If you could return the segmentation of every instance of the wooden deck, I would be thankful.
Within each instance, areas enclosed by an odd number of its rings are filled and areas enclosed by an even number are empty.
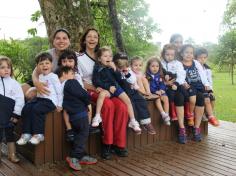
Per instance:
[[[65,162],[60,162],[53,164],[46,164],[37,167],[25,159],[21,157],[21,162],[18,164],[13,164],[7,160],[5,156],[3,156],[0,166],[0,176],[26,176],[30,175],[39,176],[52,176],[56,175],[65,176],[73,176],[77,175],[82,176],[126,176],[130,175],[137,176],[156,176],[158,175],[163,176],[167,175],[180,176],[184,175],[191,176],[199,175],[203,176],[208,175],[218,176],[222,175],[229,176],[236,176],[236,124],[228,122],[221,122],[221,126],[217,128],[210,126],[208,135],[202,142],[198,143],[190,141],[185,145],[182,145],[175,142],[161,142],[143,147],[137,147],[129,150],[129,157],[125,158],[119,158],[114,156],[112,160],[108,161],[101,160],[98,156],[99,160],[98,164],[91,166],[85,166],[82,171],[75,172],[69,169]]]

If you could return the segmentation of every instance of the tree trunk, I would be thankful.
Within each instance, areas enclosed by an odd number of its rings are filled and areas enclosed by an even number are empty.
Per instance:
[[[42,13],[45,23],[47,31],[51,46],[52,46],[52,36],[54,31],[59,28],[64,28],[68,30],[71,36],[71,47],[76,50],[80,49],[79,48],[79,38],[86,28],[92,24],[92,18],[90,12],[90,4],[89,0],[38,0],[41,8]]]
[[[121,29],[120,23],[118,19],[116,7],[116,1],[114,0],[109,0],[108,3],[109,10],[109,14],[110,20],[112,25],[113,37],[115,41],[116,46],[118,50],[123,52],[125,51],[122,38]]]
[[[232,62],[231,67],[231,80],[233,86],[234,84],[234,64]]]

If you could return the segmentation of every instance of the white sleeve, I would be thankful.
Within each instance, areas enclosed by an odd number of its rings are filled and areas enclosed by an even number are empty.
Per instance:
[[[206,71],[207,79],[210,85],[211,90],[213,90],[213,86],[212,73],[211,69],[206,69]]]
[[[201,80],[204,86],[210,86],[209,82],[208,82],[206,73],[204,72],[203,67],[197,60],[194,60],[195,64],[201,78]]]
[[[25,103],[24,100],[24,96],[23,91],[20,84],[15,80],[14,79],[15,84],[14,82],[14,88],[13,90],[15,95],[14,99],[15,97],[14,101],[15,99],[15,104],[13,113],[16,114],[20,116],[21,114],[21,112]]]
[[[185,71],[182,63],[178,61],[176,63],[177,70],[177,74],[176,72],[177,76],[176,82],[180,84],[181,85],[185,83],[186,81],[185,82],[186,76],[186,71]]]
[[[57,105],[58,107],[62,107],[63,95],[63,93],[62,86],[58,77],[56,74],[53,74],[52,80],[52,84],[55,90],[57,97]]]

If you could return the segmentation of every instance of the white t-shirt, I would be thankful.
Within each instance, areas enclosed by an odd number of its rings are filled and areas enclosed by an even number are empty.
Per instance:
[[[92,85],[92,78],[93,70],[95,63],[95,61],[85,53],[77,53],[78,65],[79,74],[80,73],[82,73],[82,77],[83,81],[85,81],[87,83]]]
[[[37,94],[37,97],[50,99],[54,104],[56,106],[62,107],[62,102],[63,96],[62,87],[59,79],[57,75],[51,72],[47,75],[40,74],[39,77],[39,81],[47,84],[47,88],[50,92],[50,94],[49,95],[43,94]]]

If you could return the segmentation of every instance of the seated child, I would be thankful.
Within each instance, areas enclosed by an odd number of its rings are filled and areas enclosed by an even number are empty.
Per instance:
[[[135,116],[142,126],[144,130],[147,130],[149,134],[156,134],[156,132],[154,128],[151,123],[150,113],[149,113],[146,100],[139,93],[135,88],[136,81],[136,77],[131,71],[129,67],[128,59],[127,54],[125,59],[124,54],[125,53],[118,53],[113,56],[114,60],[117,70],[121,73],[117,76],[120,76],[120,80],[118,82],[119,84],[122,88],[126,92],[130,99],[134,110]],[[119,57],[122,55],[124,57]]]
[[[189,108],[184,110],[187,111],[193,122],[194,123],[190,123],[189,118],[188,116],[188,125],[192,125],[193,126],[193,130],[194,140],[198,142],[202,140],[200,126],[202,118],[204,111],[204,94],[211,89],[209,89],[209,83],[207,80],[206,76],[200,63],[196,60],[194,60],[194,48],[193,46],[189,44],[185,44],[181,49],[180,53],[183,66],[186,73],[186,81],[183,85],[184,89],[183,89],[185,97],[188,97],[189,101]]]
[[[94,86],[102,90],[106,90],[105,94],[107,95],[102,97],[102,101],[97,100],[97,106],[100,102],[99,106],[101,107],[105,97],[117,97],[121,99],[127,106],[128,108],[128,112],[130,119],[128,126],[133,129],[135,133],[140,134],[141,130],[138,123],[135,118],[133,108],[130,99],[118,83],[116,75],[114,69],[114,64],[112,61],[112,50],[108,47],[101,47],[97,53],[98,58],[98,62],[95,64],[93,72],[93,76],[92,81]],[[95,112],[99,114],[101,113],[99,112]],[[93,118],[96,119],[96,116]],[[98,120],[101,122],[101,119]]]
[[[71,67],[75,72],[75,79],[79,82],[83,89],[84,87],[84,85],[82,80],[82,76],[78,71],[78,66],[76,53],[73,51],[68,49],[64,51],[63,51],[59,58],[58,62],[58,66],[60,67],[65,66]],[[63,116],[66,128],[66,137],[67,141],[73,141],[74,139],[74,133],[72,129],[71,125],[69,121],[69,117],[67,112],[65,111],[67,110],[63,110]],[[91,121],[91,116],[92,110],[91,105],[88,106],[89,112],[89,124]],[[90,133],[92,132],[94,133],[100,130],[96,128],[90,128]]]
[[[78,80],[74,79],[75,75],[74,69],[66,66],[67,67],[60,67],[57,71],[58,76],[59,76],[62,83],[63,93],[64,93],[63,100],[63,107],[69,115],[69,121],[72,128],[74,132],[74,138],[72,148],[69,156],[65,158],[70,167],[75,170],[81,170],[81,164],[93,164],[98,163],[96,159],[85,154],[85,147],[89,134],[88,111],[88,106],[90,103],[90,97],[86,91],[82,87]]]
[[[59,113],[62,109],[62,90],[60,81],[57,75],[52,72],[52,57],[48,52],[43,52],[36,56],[36,63],[39,70],[40,70],[39,81],[47,84],[48,90],[51,92],[47,95],[37,93],[37,97],[27,103],[24,107],[22,111],[22,121],[23,125],[22,134],[20,138],[17,142],[18,145],[24,145],[28,142],[35,145],[39,144],[42,141],[44,141],[44,136],[45,122],[46,114],[52,111],[57,110]]]
[[[135,84],[135,88],[142,94],[149,97],[153,95],[151,93],[150,91],[150,87],[148,81],[145,76],[142,72],[142,67],[143,63],[142,62],[142,58],[137,56],[131,59],[130,66],[132,71],[135,75],[137,80],[137,87]]]
[[[13,68],[11,60],[8,57],[4,56],[0,56],[0,75],[1,79],[0,84],[0,163],[1,161],[1,149],[3,137],[4,133],[6,139],[8,150],[8,158],[11,162],[16,163],[20,161],[18,157],[15,155],[16,151],[14,135],[14,127],[18,120],[21,114],[22,109],[24,105],[24,97],[22,89],[20,85],[16,80],[12,78],[13,76]]]
[[[166,92],[168,96],[170,105],[170,113],[171,119],[172,121],[177,120],[179,120],[179,123],[182,123],[182,125],[179,125],[183,127],[184,113],[184,98],[181,94],[179,88],[184,84],[186,76],[182,63],[176,59],[177,55],[177,51],[176,47],[172,44],[166,44],[163,48],[161,55],[162,58],[161,62],[163,70],[165,84],[167,85],[167,89]]]
[[[215,117],[213,113],[213,109],[215,98],[213,94],[213,88],[212,73],[210,67],[206,64],[208,57],[208,51],[204,48],[197,48],[195,54],[195,59],[199,61],[202,66],[205,73],[208,81],[210,85],[210,89],[205,95],[205,100],[204,98],[205,104],[205,109],[208,120],[213,126],[219,126],[219,122],[216,117]]]
[[[168,98],[166,94],[166,87],[163,80],[163,76],[161,63],[158,59],[157,57],[152,57],[148,60],[146,68],[146,74],[147,80],[148,80],[150,85],[150,89],[151,93],[158,95],[161,98],[158,98],[155,102],[157,107],[161,114],[163,120],[166,125],[170,125],[169,108],[169,102]],[[163,107],[162,105],[163,102]]]

